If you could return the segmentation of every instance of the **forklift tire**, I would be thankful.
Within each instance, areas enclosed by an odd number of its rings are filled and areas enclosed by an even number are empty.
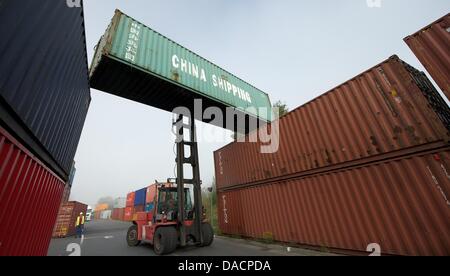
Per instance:
[[[158,255],[164,255],[169,254],[175,251],[177,247],[178,241],[178,237],[177,230],[173,227],[159,227],[155,232],[153,244],[155,253]]]
[[[200,247],[206,247],[210,246],[213,242],[214,238],[214,232],[212,226],[208,223],[203,223],[202,226],[203,240],[203,244],[200,245]]]
[[[128,230],[127,235],[127,242],[130,247],[134,247],[140,245],[141,241],[139,240],[138,239],[138,230],[136,225],[132,225]]]

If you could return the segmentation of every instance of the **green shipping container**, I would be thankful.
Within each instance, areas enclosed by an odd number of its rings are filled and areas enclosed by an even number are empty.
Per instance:
[[[91,87],[109,93],[172,112],[175,107],[183,106],[193,108],[194,99],[203,99],[203,112],[206,108],[214,106],[224,110],[228,107],[234,108],[238,113],[261,119],[266,122],[271,121],[272,115],[271,103],[268,95],[233,75],[126,15],[117,10],[105,34],[101,39],[97,47],[90,71]]]

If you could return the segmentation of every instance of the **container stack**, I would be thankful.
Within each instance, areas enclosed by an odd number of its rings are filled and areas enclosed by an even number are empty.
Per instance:
[[[122,221],[124,220],[124,216],[126,205],[127,198],[118,198],[114,200],[114,209],[112,210],[112,214],[111,219],[114,220]]]
[[[124,214],[124,220],[127,221],[131,221],[133,220],[134,208],[135,196],[135,192],[132,192],[127,194],[126,206]]]
[[[102,204],[97,204],[94,210],[94,220],[99,220],[104,219],[104,217],[111,217],[111,212],[107,212],[110,211],[110,207],[109,204],[104,203]],[[110,218],[106,218],[108,219]]]
[[[84,204],[77,202],[69,202],[62,204],[58,214],[57,219],[53,233],[53,238],[64,238],[72,236],[76,234],[76,220],[80,213],[86,214],[88,206]]]
[[[137,219],[137,213],[142,212],[150,213],[154,211],[154,206],[155,198],[157,194],[157,189],[156,185],[150,185],[150,186],[136,191],[128,194],[126,200],[126,207],[124,208],[124,212],[123,221],[132,221]]]
[[[0,220],[3,225],[16,225],[14,231],[0,231],[0,255],[46,255],[65,187],[69,179],[70,172],[90,102],[83,8],[68,8],[65,1],[51,1],[18,0],[14,1],[2,1],[0,12],[0,32],[2,36],[0,43],[0,181],[3,191],[0,196]],[[16,237],[20,237],[19,243]]]
[[[450,13],[406,38],[405,41],[433,78],[446,96],[450,101],[450,51],[449,47],[450,35]]]
[[[279,141],[272,141],[272,153],[262,153],[263,143],[233,143],[215,152],[215,161],[220,227],[223,233],[263,239],[268,233],[277,241],[358,252],[365,252],[368,244],[379,243],[384,254],[405,255],[450,255],[449,217],[450,171],[450,109],[425,75],[402,61],[396,55],[389,59],[286,115],[279,120]],[[264,127],[260,131],[271,131],[275,124]],[[253,138],[257,133],[253,132],[246,138]]]

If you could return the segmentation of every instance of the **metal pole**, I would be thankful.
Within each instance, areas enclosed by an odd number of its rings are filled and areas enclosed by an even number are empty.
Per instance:
[[[195,205],[196,203],[195,210],[195,225],[197,237],[199,237],[199,243],[203,245],[202,221],[203,208],[202,206],[201,183],[200,177],[199,162],[198,149],[196,131],[195,123],[195,119],[191,116],[190,121],[191,130],[190,131],[192,147],[191,148],[191,158],[194,160],[192,164],[193,173],[194,191]]]
[[[213,223],[213,189],[211,189],[211,195],[210,193],[211,201],[211,207],[210,205],[211,211],[211,225],[213,228],[214,223],[213,225],[214,221]]]
[[[184,162],[184,135],[183,116],[180,114],[176,122],[177,139],[177,161],[176,159],[177,167],[177,181],[178,207],[178,224],[180,231],[180,244],[182,247],[186,246],[186,234],[184,222],[185,222],[184,200],[184,172],[183,168]]]

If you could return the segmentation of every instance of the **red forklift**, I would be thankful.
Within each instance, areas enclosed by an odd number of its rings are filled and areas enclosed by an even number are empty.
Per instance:
[[[188,118],[186,124],[183,116],[179,115],[173,124],[176,130],[176,137],[177,155],[176,159],[177,169],[177,175],[174,183],[156,184],[150,187],[155,190],[154,195],[153,208],[151,212],[143,212],[137,213],[134,220],[127,233],[127,242],[129,246],[137,246],[143,242],[153,244],[154,252],[158,255],[164,255],[172,253],[179,247],[184,247],[191,244],[201,247],[210,246],[213,242],[214,238],[214,234],[211,224],[206,221],[206,212],[202,205],[201,184],[199,166],[198,149],[196,135],[195,122],[193,118]],[[192,179],[185,179],[184,165],[190,164],[192,168]],[[189,142],[185,139],[185,129],[189,130],[188,138]],[[189,148],[190,156],[186,157],[186,148]]]

